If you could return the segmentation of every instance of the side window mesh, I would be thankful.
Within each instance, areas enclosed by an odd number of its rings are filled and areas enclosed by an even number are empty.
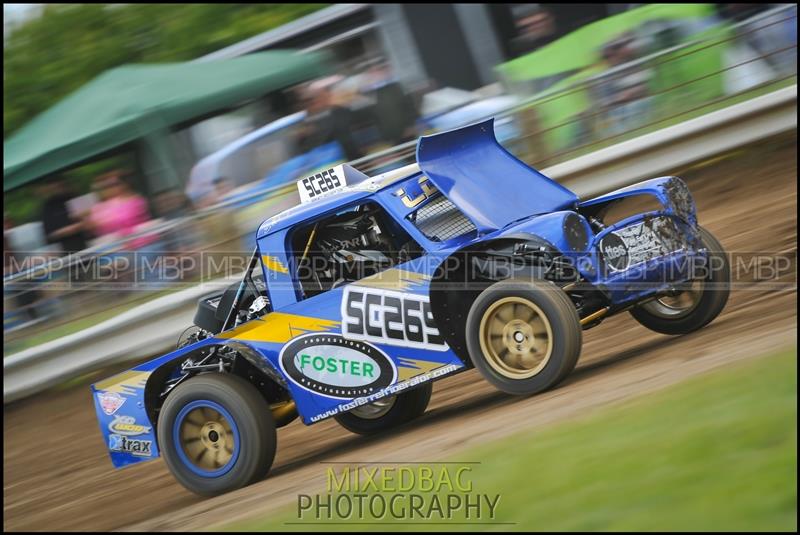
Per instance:
[[[443,195],[439,194],[407,217],[428,239],[435,241],[446,241],[477,229],[473,224],[452,202]]]

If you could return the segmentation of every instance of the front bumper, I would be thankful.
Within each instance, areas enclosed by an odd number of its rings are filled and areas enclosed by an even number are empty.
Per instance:
[[[697,277],[707,260],[707,253],[702,244],[696,227],[675,215],[664,212],[651,212],[626,219],[596,235],[589,248],[590,253],[579,268],[584,278],[598,289],[613,306],[622,305],[669,291],[679,284]]]

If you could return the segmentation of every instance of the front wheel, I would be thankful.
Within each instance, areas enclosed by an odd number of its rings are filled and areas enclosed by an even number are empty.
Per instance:
[[[384,431],[410,421],[422,415],[426,409],[430,400],[432,391],[432,383],[428,382],[406,392],[392,396],[385,397],[370,404],[361,406],[334,417],[339,424],[353,433],[368,435]]]
[[[187,380],[168,396],[162,408],[158,422],[158,437],[159,447],[166,463],[176,480],[190,491],[207,496],[223,493],[248,485],[265,476],[272,464],[276,449],[276,429],[269,407],[253,385],[239,376],[209,372]]]
[[[574,368],[579,357],[582,343],[582,331],[578,315],[569,297],[552,282],[539,280],[524,281],[512,279],[495,283],[481,293],[471,306],[467,320],[467,346],[472,362],[483,377],[501,391],[517,395],[531,395],[550,388],[565,378]]]
[[[718,240],[707,230],[699,228],[700,239],[708,252],[708,260],[705,266],[705,276],[687,282],[677,287],[674,294],[656,299],[635,307],[630,313],[642,325],[652,330],[663,334],[676,335],[685,334],[701,328],[711,322],[721,313],[729,297],[730,269],[726,253]]]

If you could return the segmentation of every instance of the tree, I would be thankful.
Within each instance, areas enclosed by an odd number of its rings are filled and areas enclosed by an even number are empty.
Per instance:
[[[283,24],[326,6],[321,4],[50,4],[45,6],[41,16],[26,23],[11,33],[4,46],[4,138],[67,95],[108,69],[128,63],[188,61]]]

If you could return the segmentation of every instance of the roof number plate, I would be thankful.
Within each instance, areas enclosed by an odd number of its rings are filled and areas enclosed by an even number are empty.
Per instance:
[[[319,171],[312,175],[302,179],[297,182],[300,198],[302,203],[310,202],[325,194],[342,188],[346,186],[345,173],[342,164],[331,168]]]

